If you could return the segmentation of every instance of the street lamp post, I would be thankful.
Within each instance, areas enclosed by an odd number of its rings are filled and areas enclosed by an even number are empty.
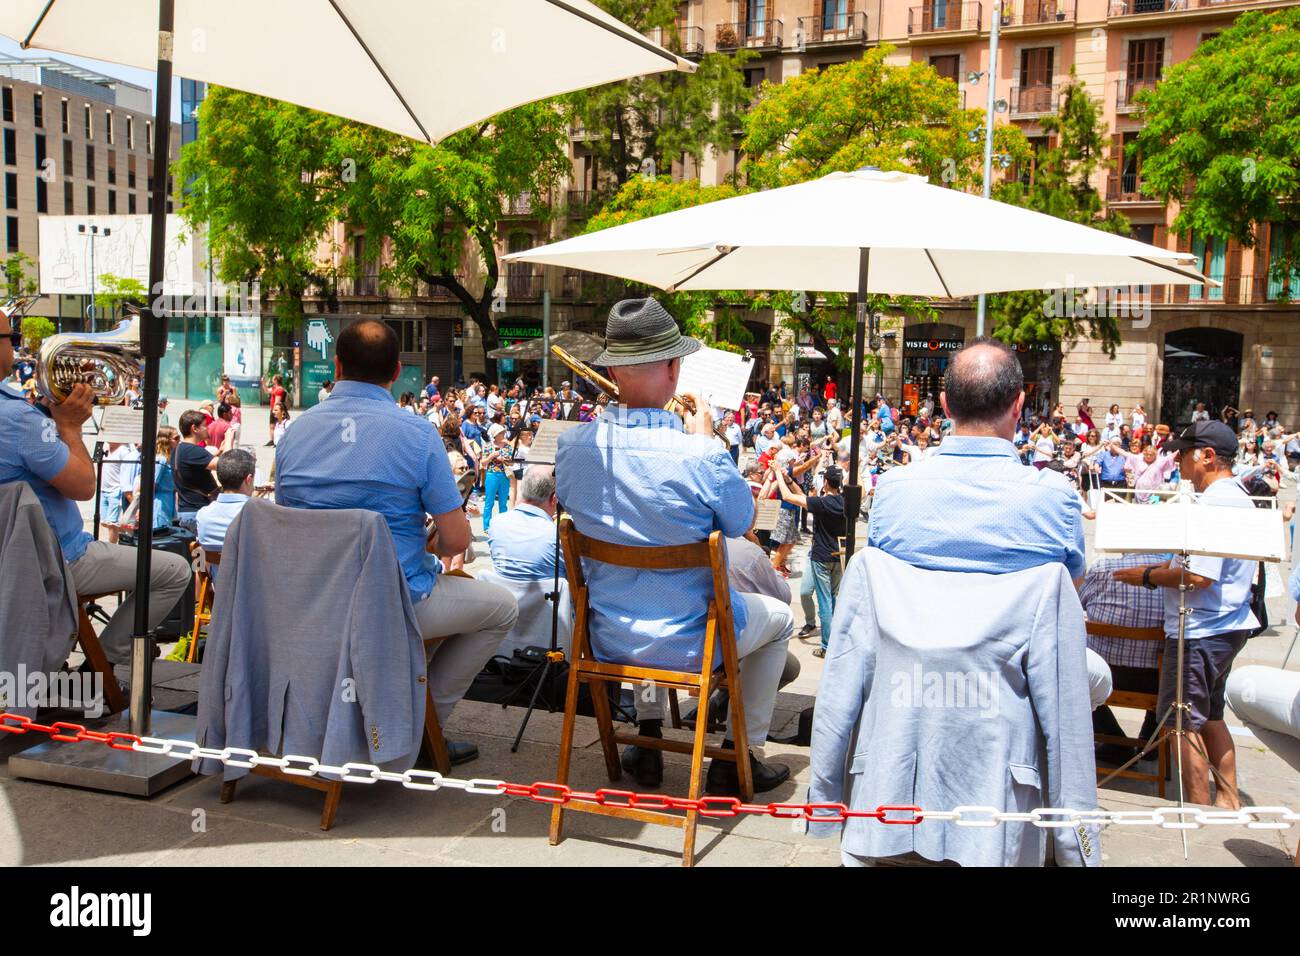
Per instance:
[[[78,224],[78,233],[89,236],[90,242],[90,255],[91,293],[89,310],[90,332],[95,332],[96,308],[95,302],[96,290],[95,241],[99,237],[108,238],[111,234],[111,228],[106,227],[101,230],[99,226],[94,225]]]
[[[986,200],[991,196],[994,126],[996,99],[997,60],[1000,18],[1000,12],[998,6],[994,5],[991,16],[989,60],[987,75],[988,87],[985,126],[985,134],[983,172],[983,196]],[[976,330],[977,336],[983,336],[985,332],[986,300],[985,295],[981,293],[978,298]]]

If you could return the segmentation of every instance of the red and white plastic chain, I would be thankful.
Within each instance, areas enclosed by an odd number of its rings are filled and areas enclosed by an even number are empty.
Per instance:
[[[208,759],[238,767],[270,766],[295,777],[332,774],[349,783],[396,782],[411,790],[457,789],[476,794],[521,797],[541,804],[562,805],[575,802],[658,811],[694,811],[705,818],[733,818],[743,814],[835,824],[854,818],[873,819],[885,825],[917,825],[923,822],[948,822],[967,827],[991,827],[1011,822],[1028,823],[1041,828],[1073,827],[1081,824],[1104,826],[1154,825],[1167,829],[1197,829],[1206,825],[1238,825],[1253,829],[1287,829],[1300,821],[1300,813],[1284,806],[1244,807],[1238,811],[1208,810],[1196,807],[1166,807],[1134,811],[1078,810],[1042,807],[1026,812],[1007,812],[991,806],[961,806],[945,811],[932,811],[909,805],[881,805],[872,810],[854,810],[841,803],[786,803],[746,804],[736,797],[706,796],[696,799],[605,788],[586,793],[552,781],[523,784],[484,778],[462,779],[427,770],[386,771],[373,764],[349,763],[338,766],[321,764],[316,758],[298,755],[268,756],[246,748],[202,748],[192,741],[137,736],[129,733],[92,731],[79,724],[59,721],[46,726],[18,714],[0,713],[0,732],[12,734],[43,733],[55,741],[97,743],[115,749],[167,756],[179,759]]]

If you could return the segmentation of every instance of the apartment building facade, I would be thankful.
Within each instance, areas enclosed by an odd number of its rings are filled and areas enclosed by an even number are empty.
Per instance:
[[[1205,273],[1222,287],[1155,287],[1144,293],[1145,307],[1137,318],[1121,319],[1123,342],[1113,359],[1090,339],[1065,347],[1021,347],[1032,407],[1045,410],[1059,400],[1069,407],[1086,397],[1096,404],[1144,405],[1149,414],[1174,424],[1186,421],[1195,402],[1278,411],[1287,423],[1300,421],[1294,374],[1300,369],[1300,329],[1293,328],[1300,309],[1279,299],[1300,291],[1269,279],[1269,263],[1285,236],[1264,229],[1256,249],[1214,237],[1174,237],[1168,226],[1177,210],[1144,193],[1140,160],[1124,150],[1143,125],[1134,98],[1245,11],[1292,6],[1295,0],[1008,0],[1001,4],[1000,42],[994,87],[1000,120],[1018,125],[1037,147],[1047,143],[1041,120],[1057,110],[1072,69],[1099,104],[1111,141],[1110,164],[1094,183],[1109,205],[1125,213],[1136,239],[1195,252]],[[857,58],[872,45],[891,43],[895,63],[924,62],[955,82],[964,107],[983,109],[988,93],[989,32],[996,3],[966,0],[689,0],[682,3],[673,39],[656,30],[651,39],[674,43],[688,56],[745,48],[755,55],[745,66],[746,83],[755,88]],[[941,320],[922,324],[891,316],[878,370],[866,384],[908,404],[936,391],[950,354],[975,335],[975,302],[936,301]],[[507,339],[540,335],[543,292],[550,294],[553,327],[602,331],[605,307],[620,286],[606,278],[520,264],[505,269]],[[603,173],[575,130],[572,180],[549,203],[566,209],[559,225],[534,215],[532,197],[520,197],[504,209],[498,232],[501,253],[527,248],[581,226],[594,204]],[[755,380],[822,380],[831,367],[807,345],[799,350],[778,315],[755,313],[742,317],[753,341],[744,344],[756,358]],[[439,289],[405,299],[379,287],[376,275],[345,283],[344,311],[406,312],[460,318],[455,302]],[[674,164],[674,173],[715,185],[744,167],[738,137],[734,147],[709,153],[700,164]],[[455,367],[466,374],[483,368],[482,354],[472,323],[460,323]],[[368,240],[340,227],[333,245],[343,259]],[[998,175],[1032,175],[1032,170],[1011,170]],[[465,264],[472,285],[475,265]]]
[[[154,171],[152,92],[145,88],[55,59],[24,59],[0,57],[0,134],[3,138],[2,166],[4,175],[5,221],[3,258],[21,252],[30,257],[34,269],[39,262],[38,217],[43,215],[84,216],[89,227],[98,215],[144,215],[152,211],[151,193]],[[90,296],[60,294],[43,297],[30,313],[50,317],[61,329],[82,329]],[[180,126],[172,123],[171,160],[179,156]]]

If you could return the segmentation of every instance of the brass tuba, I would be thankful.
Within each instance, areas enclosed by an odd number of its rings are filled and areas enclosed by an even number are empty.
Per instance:
[[[84,383],[91,387],[98,405],[114,405],[122,403],[127,394],[131,379],[141,376],[140,316],[136,314],[121,323],[116,330],[99,333],[65,333],[52,336],[44,340],[39,350],[36,371],[36,382],[39,393],[50,403],[57,404],[67,398],[75,384]]]

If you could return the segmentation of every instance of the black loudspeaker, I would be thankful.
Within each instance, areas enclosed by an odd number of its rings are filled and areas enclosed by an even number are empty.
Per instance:
[[[159,626],[158,631],[160,638],[173,640],[192,633],[193,628],[196,597],[194,576],[191,575],[187,589]],[[196,534],[187,530],[173,526],[154,532],[152,543],[153,550],[176,554],[182,557],[187,563],[191,562],[190,546],[196,539]],[[123,532],[119,537],[119,545],[136,548],[138,539],[135,532]]]

